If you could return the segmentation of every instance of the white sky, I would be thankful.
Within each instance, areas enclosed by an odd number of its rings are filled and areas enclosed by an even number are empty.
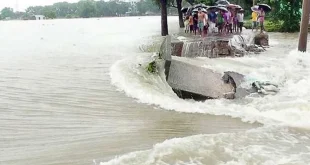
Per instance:
[[[18,11],[24,11],[27,7],[31,6],[46,5],[50,5],[57,2],[65,2],[63,1],[70,2],[77,2],[80,0],[0,0],[0,10],[1,10],[5,7],[10,7],[14,9],[14,11],[16,11],[16,7],[18,7]]]

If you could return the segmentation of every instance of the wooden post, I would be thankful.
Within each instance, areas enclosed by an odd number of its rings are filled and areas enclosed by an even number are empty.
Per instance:
[[[253,6],[255,6],[255,0],[253,0]]]
[[[302,15],[300,29],[299,42],[298,47],[298,51],[300,51],[305,52],[307,48],[307,38],[308,32],[309,20],[310,4],[310,0],[303,0],[302,9]]]

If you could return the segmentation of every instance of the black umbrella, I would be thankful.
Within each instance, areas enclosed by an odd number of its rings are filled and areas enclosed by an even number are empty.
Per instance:
[[[266,12],[270,12],[271,11],[271,7],[269,5],[265,4],[260,4],[258,5],[260,10],[261,8]]]
[[[208,13],[207,9],[203,8],[201,11],[205,13]]]
[[[217,6],[211,6],[207,8],[207,10],[211,10],[216,9],[219,7]]]
[[[227,12],[228,11],[227,8],[223,7],[217,7],[218,10],[222,10]]]
[[[195,8],[207,8],[209,7],[204,4],[198,4],[193,7]]]
[[[219,0],[215,3],[217,4],[220,5],[218,4],[225,5],[229,5],[231,3],[226,0]]]
[[[188,11],[188,7],[183,7],[181,10],[182,13],[186,13]]]
[[[218,4],[217,7],[227,7],[227,5]]]
[[[193,12],[198,12],[198,8],[196,8],[191,11]]]

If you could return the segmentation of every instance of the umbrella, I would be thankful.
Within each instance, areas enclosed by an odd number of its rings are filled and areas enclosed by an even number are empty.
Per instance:
[[[195,8],[207,8],[209,7],[204,4],[198,4],[193,7]]]
[[[225,11],[228,11],[227,8],[223,7],[217,7],[217,9]]]
[[[211,10],[216,9],[219,7],[217,6],[209,6],[211,7],[207,8],[207,10]]]
[[[229,5],[230,3],[226,0],[219,0],[215,3],[217,4],[220,5],[218,4],[225,5]]]
[[[227,8],[238,9],[242,9],[242,7],[240,5],[230,4],[226,6]]]
[[[271,7],[269,5],[265,4],[260,4],[258,5],[260,10],[261,8],[266,12],[270,12],[271,11]]]
[[[229,4],[225,6],[228,8],[235,8],[237,6],[234,4]]]
[[[204,8],[203,7],[201,11],[205,13],[208,13],[207,9]]]
[[[196,8],[191,11],[193,12],[198,12],[199,10],[200,9]],[[207,13],[207,9],[203,8],[202,7],[201,11]]]
[[[183,7],[181,10],[182,13],[186,13],[188,11],[188,7]]]
[[[259,6],[255,6],[251,7],[251,10],[254,11],[258,11]]]
[[[235,8],[237,9],[241,9],[243,8],[239,5],[236,5]]]
[[[196,8],[191,11],[193,12],[198,12],[198,8]]]
[[[218,4],[216,7],[226,7],[227,5]]]

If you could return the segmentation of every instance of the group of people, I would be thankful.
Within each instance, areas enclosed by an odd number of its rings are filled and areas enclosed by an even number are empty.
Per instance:
[[[185,17],[185,33],[192,33],[196,35],[197,31],[203,38],[208,32],[215,33],[217,30],[219,34],[225,35],[229,33],[235,33],[233,32],[241,33],[243,28],[244,22],[244,10],[240,9],[232,8],[228,7],[227,10],[220,10],[212,9],[207,11],[209,12],[204,13],[201,8],[198,9],[198,13],[193,13]],[[253,10],[252,17],[252,30],[257,29],[260,25],[261,31],[265,30],[264,25],[265,12],[261,7],[260,11],[258,8],[255,10]]]
[[[194,13],[190,15],[185,18],[185,22],[186,26],[185,31],[187,33],[192,33],[197,34],[197,31],[203,38],[208,32],[215,33],[217,28],[218,33],[223,34],[231,33],[236,32],[242,32],[242,30],[244,19],[244,10],[237,10],[230,8],[229,7],[227,11],[221,10],[220,9],[217,13],[215,9],[213,9],[208,11],[208,13],[204,13],[199,7],[198,12],[199,13]]]

